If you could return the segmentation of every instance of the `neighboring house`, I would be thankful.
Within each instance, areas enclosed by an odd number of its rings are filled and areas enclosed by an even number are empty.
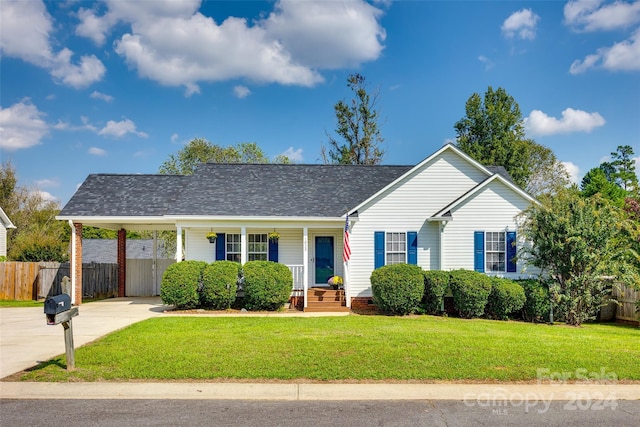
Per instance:
[[[117,263],[117,239],[82,239],[82,258],[84,263]],[[154,259],[154,239],[131,239],[126,241],[126,259]],[[156,250],[156,259],[165,259],[163,241],[158,239]]]
[[[59,214],[58,219],[74,221],[76,231],[84,224],[121,230],[118,236],[124,241],[125,230],[161,229],[178,230],[178,247],[182,248],[182,237],[184,233],[184,254],[180,250],[175,259],[214,261],[225,259],[243,262],[259,259],[273,260],[287,265],[294,274],[294,288],[302,290],[306,301],[309,288],[325,284],[331,275],[344,275],[346,306],[370,303],[371,296],[370,273],[382,265],[403,262],[417,264],[427,270],[469,269],[509,277],[524,275],[524,263],[512,259],[521,242],[516,233],[518,215],[536,200],[513,184],[503,168],[486,168],[449,143],[415,166],[260,164],[201,164],[192,176],[162,175],[90,175]],[[343,263],[343,233],[348,216],[351,255],[348,263]],[[211,230],[218,234],[215,244],[211,244],[205,237]],[[277,242],[269,241],[267,235],[274,230],[281,235]]]
[[[7,230],[12,228],[16,228],[15,226],[8,217],[2,208],[0,206],[0,256],[7,257]]]

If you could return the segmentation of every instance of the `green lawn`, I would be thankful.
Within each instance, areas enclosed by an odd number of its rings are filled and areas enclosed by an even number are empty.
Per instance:
[[[39,301],[31,300],[0,300],[0,307],[43,307],[44,300]]]
[[[141,322],[76,350],[76,371],[66,372],[64,355],[43,364],[22,376],[21,380],[64,381],[137,380],[219,380],[223,379],[276,380],[480,380],[517,381],[535,380],[539,368],[549,372],[567,372],[573,376],[577,371],[614,374],[620,379],[640,380],[640,329],[611,324],[589,324],[581,328],[483,320],[468,320],[428,316],[405,317],[363,316],[304,318],[223,318],[224,317],[160,317]]]

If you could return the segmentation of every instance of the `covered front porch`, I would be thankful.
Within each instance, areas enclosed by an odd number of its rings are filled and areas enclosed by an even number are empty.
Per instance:
[[[71,250],[73,301],[77,304],[81,303],[82,293],[81,285],[82,263],[82,225],[87,225],[118,230],[117,258],[119,267],[118,284],[118,296],[127,297],[127,289],[135,288],[135,283],[126,283],[126,230],[161,230],[176,231],[176,262],[187,260],[198,260],[210,263],[219,260],[235,261],[242,264],[255,260],[269,260],[286,265],[292,273],[293,281],[292,303],[305,311],[348,311],[350,307],[348,265],[343,262],[343,241],[344,219],[317,221],[311,224],[282,221],[248,221],[176,220],[169,222],[139,222],[131,218],[116,224],[96,218],[83,222],[70,222],[73,232]],[[333,276],[340,276],[344,282],[342,290],[332,290],[327,281]],[[208,239],[207,233],[215,233],[216,239]]]

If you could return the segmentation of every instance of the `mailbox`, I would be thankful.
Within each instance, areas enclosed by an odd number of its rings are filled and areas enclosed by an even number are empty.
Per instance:
[[[60,294],[60,295],[49,297],[44,301],[44,311],[48,325],[54,325],[69,321],[71,317],[74,317],[78,315],[77,307],[71,308],[71,299],[69,295],[65,294]]]
[[[71,309],[71,299],[69,295],[65,294],[54,296],[46,298],[44,305],[44,313],[48,315],[54,315]]]

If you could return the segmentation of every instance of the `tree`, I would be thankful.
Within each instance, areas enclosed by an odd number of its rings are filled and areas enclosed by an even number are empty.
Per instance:
[[[533,245],[522,249],[520,255],[526,258],[533,265],[540,268],[551,280],[550,290],[554,298],[554,309],[568,324],[579,325],[586,320],[593,319],[609,291],[607,281],[602,277],[613,276],[624,283],[633,283],[638,280],[638,270],[631,265],[629,256],[630,242],[623,231],[623,222],[620,210],[601,197],[583,198],[574,188],[562,190],[552,197],[547,197],[542,205],[535,205],[525,212],[523,218],[522,231],[524,235]]]
[[[634,153],[633,149],[629,144],[624,146],[618,146],[616,152],[611,153],[612,160],[611,165],[614,169],[613,178],[616,183],[627,192],[636,192],[639,190],[638,185],[638,178],[635,171],[635,163],[632,157]]]
[[[525,137],[524,124],[519,106],[513,97],[502,88],[494,90],[490,85],[483,98],[476,92],[465,103],[466,116],[455,123],[457,145],[460,149],[479,162],[488,166],[504,166],[516,184],[536,196],[544,193],[557,191],[569,184],[569,176],[564,167],[557,159],[551,150]]]
[[[622,208],[627,193],[624,189],[620,187],[611,180],[607,178],[607,174],[606,163],[605,168],[599,167],[594,168],[586,173],[581,182],[581,195],[584,197],[591,197],[597,194],[610,201],[615,205]]]
[[[66,223],[56,220],[55,217],[59,211],[58,203],[45,199],[39,191],[22,186],[18,186],[15,169],[11,163],[0,164],[0,205],[17,228],[7,230],[7,238],[8,258],[20,261],[65,261],[67,257],[68,237],[70,228]]]
[[[321,149],[321,155],[325,163],[346,164],[367,164],[372,165],[379,164],[382,160],[384,153],[379,146],[383,141],[378,124],[378,113],[376,108],[379,98],[379,88],[370,95],[367,91],[365,77],[357,73],[347,76],[347,86],[354,92],[355,96],[350,102],[340,101],[334,105],[337,122],[335,133],[345,141],[340,142],[327,133],[329,146],[328,154],[324,146]]]
[[[192,140],[175,154],[171,154],[167,160],[160,167],[159,172],[162,174],[183,174],[188,175],[193,174],[198,164],[207,162],[222,163],[270,163],[269,159],[259,147],[256,143],[240,143],[234,146],[223,147],[212,143],[202,138],[196,138]],[[289,163],[289,159],[283,155],[279,155],[273,160],[277,163]]]

